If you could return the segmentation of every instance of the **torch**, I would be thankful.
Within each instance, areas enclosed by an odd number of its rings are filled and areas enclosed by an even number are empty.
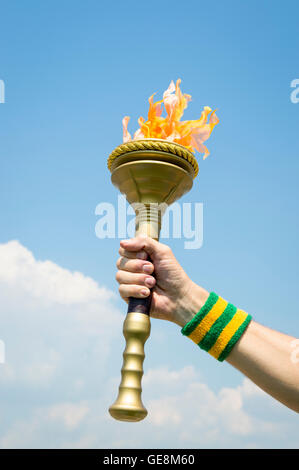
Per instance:
[[[162,217],[166,207],[175,202],[192,188],[193,182],[198,173],[198,164],[192,150],[204,151],[206,157],[208,152],[203,143],[209,136],[218,119],[209,107],[205,107],[200,119],[195,121],[179,121],[191,96],[181,93],[179,79],[175,86],[173,81],[163,95],[163,101],[167,114],[166,118],[161,117],[162,111],[161,102],[153,103],[153,95],[149,98],[150,107],[147,121],[139,117],[140,129],[135,133],[133,140],[127,130],[129,117],[123,118],[124,143],[115,148],[108,158],[108,167],[111,172],[112,183],[118,188],[135,210],[135,236],[142,234],[159,240]],[[123,333],[126,341],[121,372],[121,381],[117,399],[109,409],[111,416],[117,420],[135,422],[144,419],[147,413],[141,398],[144,355],[144,345],[150,334],[150,312],[151,296],[145,299],[129,298],[128,311],[123,326]]]

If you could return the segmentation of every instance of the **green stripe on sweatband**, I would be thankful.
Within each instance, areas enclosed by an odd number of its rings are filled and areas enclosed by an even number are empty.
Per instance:
[[[191,339],[202,349],[208,352],[220,361],[223,361],[229,354],[246,329],[251,320],[251,316],[241,310],[237,309],[234,305],[227,302],[216,294],[212,292],[209,296],[206,302],[199,312],[195,315],[193,319],[184,326],[181,331],[183,335],[187,336]]]
[[[219,296],[212,292],[209,296],[206,302],[199,312],[182,328],[182,334],[188,336],[192,333],[192,332],[206,315],[212,308],[217,301]]]
[[[199,344],[200,348],[208,352],[212,347],[214,345],[225,326],[228,324],[236,313],[237,309],[235,306],[229,303],[219,318],[218,318]]]
[[[245,331],[250,322],[252,318],[251,315],[247,314],[247,317],[230,340],[227,345],[223,350],[221,354],[219,355],[218,360],[222,362],[226,359],[235,345],[241,337]]]

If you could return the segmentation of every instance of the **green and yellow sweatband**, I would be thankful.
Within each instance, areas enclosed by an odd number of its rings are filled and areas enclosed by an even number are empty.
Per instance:
[[[216,294],[212,292],[209,296],[206,302],[198,313],[183,327],[181,331],[183,335],[187,336],[191,339],[202,349],[208,352],[214,357],[220,361],[224,361],[244,332],[250,322],[252,317],[245,312],[237,308],[232,304],[227,302]]]

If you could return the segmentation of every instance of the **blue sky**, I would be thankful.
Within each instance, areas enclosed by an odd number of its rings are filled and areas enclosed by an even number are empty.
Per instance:
[[[41,2],[29,1],[0,2],[0,79],[5,81],[5,103],[0,105],[0,241],[2,249],[0,336],[6,343],[6,365],[0,365],[1,400],[0,443],[1,447],[77,447],[189,447],[281,447],[298,446],[297,416],[249,386],[237,371],[198,351],[182,337],[176,326],[156,321],[152,322],[153,334],[147,345],[144,398],[151,406],[151,418],[135,426],[111,422],[105,410],[114,397],[118,383],[122,349],[121,322],[125,307],[118,298],[114,272],[119,240],[100,240],[95,235],[96,205],[104,201],[116,204],[117,192],[111,185],[105,159],[122,140],[121,118],[125,115],[131,116],[130,131],[136,131],[138,117],[147,113],[149,96],[157,90],[159,99],[171,80],[182,79],[182,90],[193,97],[184,117],[197,119],[204,104],[216,108],[220,121],[207,145],[211,153],[206,161],[199,160],[200,174],[183,202],[202,202],[204,206],[204,245],[199,251],[184,250],[184,240],[169,240],[170,245],[191,278],[206,288],[217,292],[249,312],[261,323],[297,337],[299,329],[297,296],[298,276],[298,237],[299,105],[290,101],[290,82],[298,77],[298,5],[296,1],[278,2],[177,2],[123,3],[64,1]],[[186,403],[197,389],[203,398],[196,421],[188,427]],[[227,403],[231,403],[232,419],[226,438],[219,437],[219,430],[225,429]],[[207,409],[212,415],[215,428],[200,427],[200,421],[209,423]],[[158,420],[159,410],[169,406],[169,414]],[[198,429],[203,437],[198,441],[190,437]],[[216,414],[214,404],[223,403]],[[173,430],[170,436],[167,430],[171,421]],[[178,411],[175,419],[171,406]]]

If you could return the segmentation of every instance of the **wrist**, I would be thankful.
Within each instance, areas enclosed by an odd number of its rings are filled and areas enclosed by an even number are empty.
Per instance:
[[[190,280],[186,290],[182,296],[179,307],[178,305],[176,324],[177,323],[180,327],[184,327],[201,309],[207,300],[209,296],[209,292],[204,289]]]

